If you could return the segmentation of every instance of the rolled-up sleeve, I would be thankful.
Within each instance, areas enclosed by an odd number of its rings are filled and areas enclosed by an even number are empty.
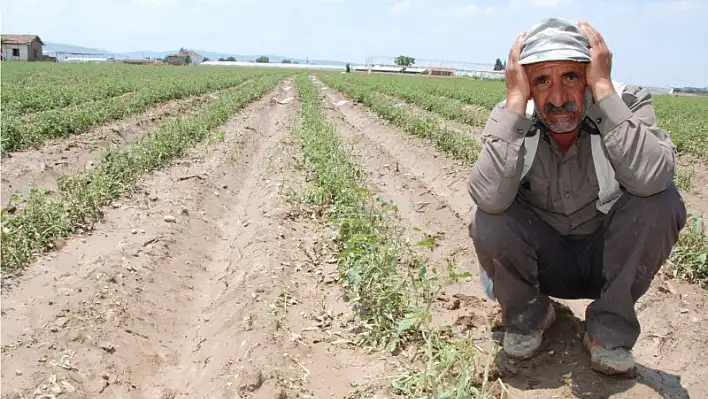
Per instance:
[[[674,180],[676,149],[667,132],[658,126],[650,93],[645,89],[628,85],[622,96],[614,92],[599,101],[588,110],[588,117],[595,122],[602,136],[607,155],[615,170],[616,179],[630,193],[639,196],[649,196],[665,190]]]
[[[496,214],[505,211],[512,203],[518,191],[523,164],[524,146],[524,137],[532,125],[532,120],[525,116],[505,108],[500,103],[492,110],[482,134],[482,150],[477,161],[473,166],[468,182],[468,191],[478,208],[487,213]]]

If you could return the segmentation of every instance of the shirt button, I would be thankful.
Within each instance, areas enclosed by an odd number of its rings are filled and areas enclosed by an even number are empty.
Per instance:
[[[571,196],[569,192],[567,190],[565,193],[565,198],[569,199]]]
[[[601,123],[602,122],[602,118],[597,118],[596,121],[597,123]]]

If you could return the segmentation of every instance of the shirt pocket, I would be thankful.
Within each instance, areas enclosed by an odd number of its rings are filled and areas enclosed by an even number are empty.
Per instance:
[[[552,210],[552,198],[550,188],[550,182],[547,177],[536,174],[529,173],[524,180],[525,180],[522,184],[522,194],[526,200],[530,202],[530,204],[538,208],[546,210]]]

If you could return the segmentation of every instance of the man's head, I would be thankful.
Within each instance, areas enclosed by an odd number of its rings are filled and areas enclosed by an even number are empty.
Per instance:
[[[529,30],[521,48],[520,64],[524,66],[530,82],[531,94],[538,114],[553,133],[574,133],[584,117],[588,103],[585,74],[587,63],[591,60],[588,47],[588,40],[584,33],[573,21],[557,18],[550,18],[536,25]]]

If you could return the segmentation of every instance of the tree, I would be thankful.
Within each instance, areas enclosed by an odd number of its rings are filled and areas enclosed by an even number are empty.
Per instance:
[[[184,63],[187,64],[191,64],[191,57],[188,55],[187,54],[184,58]]]
[[[409,67],[413,65],[415,62],[415,57],[405,56],[402,55],[397,57],[394,60],[395,64],[401,66],[405,67]]]
[[[505,69],[505,66],[502,62],[500,58],[497,58],[493,69],[495,71],[501,71]]]
[[[349,73],[350,73],[350,65],[348,62],[346,65],[346,72]]]
[[[236,61],[235,57],[231,56],[227,58],[226,61]]]
[[[258,63],[269,63],[269,58],[265,56],[261,56],[254,60]]]
[[[203,60],[203,62],[209,61],[211,60],[207,57],[204,57]]]
[[[291,60],[287,59],[283,59],[281,62],[281,63],[286,64],[291,64],[292,62]]]

